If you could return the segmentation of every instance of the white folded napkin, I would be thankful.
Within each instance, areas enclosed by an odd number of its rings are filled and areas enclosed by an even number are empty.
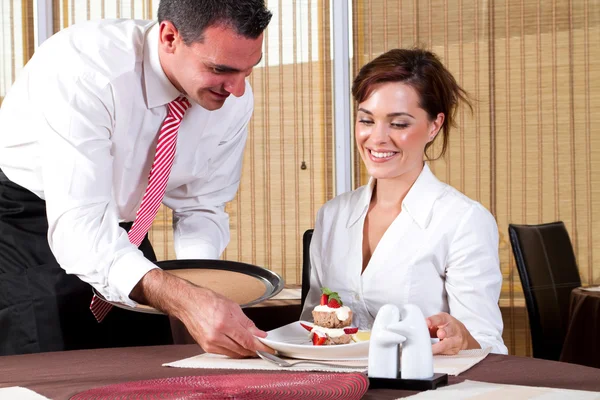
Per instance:
[[[207,353],[169,363],[164,364],[162,366],[182,368],[230,369],[259,370],[278,370],[301,371],[349,372],[365,372],[367,368],[367,360],[351,360],[347,361],[343,360],[327,361],[322,361],[338,364],[361,367],[363,368],[343,368],[313,364],[302,364],[287,368],[281,367],[259,358],[238,359],[234,359],[221,355]],[[292,363],[300,360],[281,357],[285,360]]]
[[[33,391],[26,388],[14,386],[15,387],[0,388],[0,399],[5,400],[13,400],[17,399],[22,400],[49,400],[49,399]]]
[[[449,375],[456,376],[472,367],[484,359],[491,351],[491,347],[483,349],[463,350],[456,355],[448,356],[450,355],[434,355],[434,373],[445,373]]]
[[[600,393],[596,392],[540,387],[534,387],[491,383],[466,380],[461,383],[440,388],[435,390],[425,391],[407,398],[419,400],[445,400],[449,399],[458,400],[478,400],[482,399],[495,400],[509,399],[530,400],[555,400],[570,399],[593,400],[600,400]]]
[[[592,286],[590,287],[581,287],[580,289],[584,290],[585,291],[600,292],[600,286]]]
[[[163,366],[181,368],[229,369],[264,370],[320,371],[333,372],[363,372],[367,371],[368,360],[337,360],[325,361],[330,363],[361,367],[363,368],[344,368],[329,366],[325,366],[314,364],[302,364],[288,368],[280,367],[276,365],[259,358],[241,359],[233,359],[220,355],[206,353],[177,361],[163,364]],[[462,351],[458,354],[453,356],[438,355],[434,356],[434,373],[445,373],[455,376],[467,370],[485,358],[492,348]],[[283,358],[291,363],[302,360],[295,359]]]

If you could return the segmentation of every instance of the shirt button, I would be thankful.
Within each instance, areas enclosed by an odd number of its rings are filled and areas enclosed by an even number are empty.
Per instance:
[[[360,296],[357,292],[354,297],[356,301],[357,300],[360,300]]]

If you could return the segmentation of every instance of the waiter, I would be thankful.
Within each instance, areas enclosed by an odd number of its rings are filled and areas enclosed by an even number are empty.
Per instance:
[[[158,21],[106,20],[77,24],[52,36],[35,53],[4,100],[0,115],[0,355],[94,347],[162,343],[170,336],[167,318],[113,309],[95,298],[90,311],[91,285],[108,300],[130,305],[147,304],[181,320],[195,339],[206,351],[237,357],[252,355],[256,349],[265,348],[254,336],[266,336],[243,313],[238,305],[214,292],[165,273],[151,262],[155,258],[146,234],[161,202],[173,210],[174,242],[177,258],[217,259],[229,241],[228,217],[223,208],[238,190],[248,122],[253,110],[253,95],[245,79],[262,57],[263,32],[272,17],[262,0],[160,0]]]

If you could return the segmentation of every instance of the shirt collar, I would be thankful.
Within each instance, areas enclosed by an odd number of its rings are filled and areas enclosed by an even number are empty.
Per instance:
[[[351,213],[347,225],[348,229],[353,225],[365,215],[368,209],[371,199],[373,190],[375,186],[376,179],[371,176],[367,184],[367,185],[360,189],[360,190],[357,194],[359,198]]]
[[[444,191],[445,184],[439,181],[431,171],[427,163],[425,163],[423,169],[417,179],[409,190],[402,203],[402,211],[408,213],[422,229],[426,228],[430,221],[434,203]],[[376,181],[372,176],[368,183],[364,188],[357,203],[352,212],[348,221],[348,228],[364,217],[368,209]]]
[[[419,225],[423,230],[427,227],[431,219],[434,202],[438,199],[445,189],[446,185],[438,180],[431,171],[426,162],[421,173],[407,194],[403,202],[403,210],[407,211],[411,216]]]
[[[144,56],[143,63],[144,81],[146,97],[146,104],[149,109],[167,104],[181,95],[177,88],[172,84],[164,72],[160,63],[158,50],[159,42],[159,24],[155,23],[148,29],[144,46]]]

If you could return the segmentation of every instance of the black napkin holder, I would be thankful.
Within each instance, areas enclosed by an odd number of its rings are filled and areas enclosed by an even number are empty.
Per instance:
[[[448,383],[448,374],[436,373],[429,379],[402,379],[400,371],[396,379],[386,378],[368,377],[369,381],[369,389],[389,389],[408,390],[417,391],[434,390],[442,386],[446,386]]]

